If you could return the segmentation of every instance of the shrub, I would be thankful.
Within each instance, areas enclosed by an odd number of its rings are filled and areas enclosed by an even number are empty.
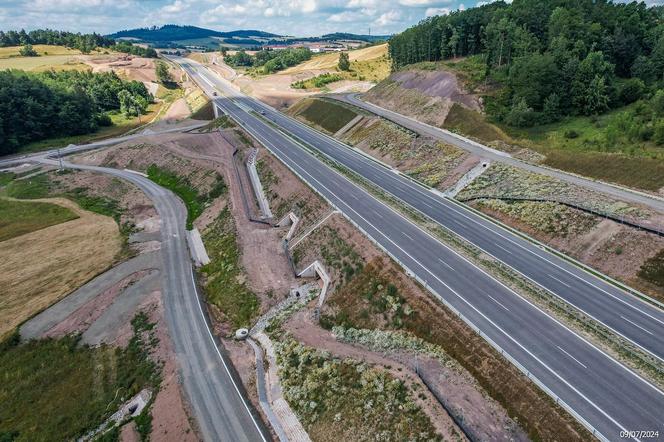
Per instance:
[[[566,130],[564,134],[565,138],[569,139],[573,139],[578,138],[580,134],[577,131],[573,130]]]

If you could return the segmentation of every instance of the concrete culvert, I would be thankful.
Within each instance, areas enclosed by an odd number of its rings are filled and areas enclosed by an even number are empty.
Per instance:
[[[235,338],[239,340],[245,340],[249,333],[248,329],[245,328],[241,328],[237,330],[235,334]]]

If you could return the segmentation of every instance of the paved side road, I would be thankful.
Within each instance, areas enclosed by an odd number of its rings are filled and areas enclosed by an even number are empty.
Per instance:
[[[354,105],[380,116],[422,135],[430,136],[439,139],[483,158],[513,166],[523,170],[548,176],[596,191],[607,194],[622,200],[647,206],[664,214],[664,199],[637,191],[615,185],[593,180],[569,173],[524,162],[487,147],[475,142],[466,140],[451,132],[423,123],[411,118],[360,99],[356,94],[335,95],[331,93],[328,97]]]
[[[152,136],[160,134],[179,132],[184,132],[205,126],[209,122],[201,122],[186,126],[158,130],[147,133],[138,133],[104,140],[87,144],[76,145],[72,145],[59,149],[61,155],[69,155],[86,151],[93,150],[148,136]],[[59,150],[54,148],[48,150],[26,155],[17,155],[6,157],[0,157],[0,168],[9,167],[35,160],[51,155],[56,155]]]
[[[191,261],[186,244],[185,228],[186,210],[181,201],[172,193],[139,174],[115,169],[78,165],[65,162],[66,167],[108,174],[130,181],[144,191],[153,202],[160,216],[162,237],[162,288],[167,324],[177,354],[185,388],[204,439],[208,441],[265,441],[272,439],[260,420],[249,407],[231,372],[230,362],[217,347],[204,315],[194,279]],[[48,164],[58,164],[57,160],[41,158],[40,162]]]

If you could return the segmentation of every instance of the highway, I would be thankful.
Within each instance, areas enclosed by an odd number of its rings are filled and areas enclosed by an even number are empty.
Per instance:
[[[107,174],[129,181],[139,187],[152,201],[161,218],[162,291],[167,326],[177,355],[185,391],[192,407],[202,436],[206,441],[245,441],[249,442],[264,441],[272,439],[259,418],[254,416],[237,386],[230,369],[230,361],[219,350],[210,331],[197,291],[185,235],[186,210],[182,202],[172,193],[139,174],[115,169],[80,165],[64,162],[65,167]],[[42,156],[33,156],[31,160],[56,166],[59,161]]]
[[[506,230],[454,201],[436,194],[359,153],[348,146],[305,125],[258,101],[239,93],[224,80],[208,71],[202,83],[207,86],[214,81],[244,109],[265,113],[265,117],[312,148],[316,149],[412,207],[455,234],[467,240],[488,254],[501,261],[523,276],[605,326],[659,360],[664,362],[664,311],[591,274],[571,263]]]
[[[409,117],[360,99],[356,94],[348,94],[338,95],[332,94],[328,97],[346,102],[375,114],[422,135],[430,136],[474,154],[480,157],[510,165],[530,172],[548,176],[595,191],[606,194],[625,201],[648,206],[664,214],[664,199],[642,192],[569,173],[563,171],[524,162],[510,156],[448,131],[418,121]]]
[[[311,154],[307,149],[316,149],[366,178],[502,260],[538,278],[559,296],[572,300],[581,308],[586,308],[654,351],[661,357],[664,353],[662,312],[601,281],[528,243],[451,201],[446,200],[370,160],[344,145],[238,92],[218,76],[192,60],[175,58],[209,95],[218,90],[228,96],[214,98],[216,105],[237,121],[253,136],[339,210],[362,231],[443,301],[455,310],[485,338],[538,382],[601,438],[618,441],[621,430],[645,429],[664,431],[664,393],[653,386],[477,267]],[[287,133],[305,142],[306,148]],[[616,320],[620,315],[632,321]]]

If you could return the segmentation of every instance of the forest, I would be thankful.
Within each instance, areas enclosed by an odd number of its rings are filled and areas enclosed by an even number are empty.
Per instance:
[[[27,32],[25,30],[17,31],[12,30],[4,32],[0,30],[0,47],[39,45],[58,45],[80,50],[82,53],[86,54],[98,48],[107,48],[114,51],[126,53],[143,57],[156,58],[158,53],[153,49],[133,45],[127,42],[122,41],[117,43],[112,39],[95,33],[91,34],[85,34],[75,33],[45,29],[45,30],[40,29]]]
[[[15,70],[0,71],[0,155],[16,153],[21,146],[29,142],[53,137],[83,134],[95,131],[98,127],[112,125],[107,111],[119,110],[128,115],[143,113],[153,98],[143,83],[136,81],[123,81],[114,72],[102,73],[92,73],[88,71],[50,71],[39,73],[26,72]]]
[[[31,45],[41,44],[50,45],[60,45],[79,50],[84,53],[88,53],[93,50],[99,47],[110,47],[115,44],[115,40],[96,34],[84,34],[61,31],[56,31],[47,29],[43,30],[39,29],[28,32],[24,30],[18,31],[11,30],[6,32],[0,30],[0,47]]]
[[[298,64],[310,59],[313,53],[307,48],[289,48],[280,50],[260,50],[253,56],[248,54],[244,51],[239,51],[232,55],[228,55],[224,57],[224,61],[232,66],[239,67],[251,67],[262,68],[263,72],[268,74],[276,72]]]
[[[615,3],[604,0],[514,0],[510,5],[501,1],[443,16],[430,17],[389,40],[389,52],[395,71],[409,64],[428,61],[432,62],[470,56],[481,57],[485,84],[498,85],[497,92],[486,97],[486,112],[496,120],[515,127],[525,127],[558,121],[565,115],[597,115],[638,101],[638,106],[624,117],[624,123],[638,138],[664,144],[664,110],[662,106],[664,83],[664,7],[649,7],[644,3]]]

